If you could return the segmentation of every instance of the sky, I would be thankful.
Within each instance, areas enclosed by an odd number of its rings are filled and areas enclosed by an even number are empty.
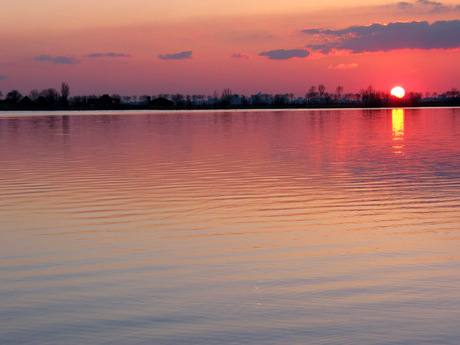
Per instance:
[[[343,93],[356,93],[370,85],[379,90],[388,91],[395,85],[400,85],[410,92],[441,92],[460,87],[460,2],[421,0],[398,1],[384,0],[351,0],[346,2],[335,0],[312,1],[298,0],[130,0],[2,0],[0,16],[0,89],[4,95],[15,88],[26,96],[32,89],[59,88],[62,82],[70,84],[70,96],[91,94],[150,95],[179,93],[211,95],[228,88],[235,93],[249,95],[259,93],[291,93],[303,97],[311,86],[326,85],[326,92],[334,92],[337,86],[343,86]]]

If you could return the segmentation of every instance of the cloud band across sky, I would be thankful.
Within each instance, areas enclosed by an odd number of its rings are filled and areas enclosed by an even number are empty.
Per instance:
[[[279,50],[275,50],[263,52],[260,53],[259,56],[265,56],[269,58],[267,59],[274,60],[286,60],[296,58],[305,58],[309,56],[310,52],[304,49],[293,49],[289,50],[281,49],[277,49]]]
[[[373,24],[369,26],[351,26],[342,30],[318,29],[307,29],[300,31],[305,34],[313,35],[318,39],[323,40],[323,43],[306,45],[306,47],[324,54],[328,54],[334,50],[341,51],[347,51],[354,54],[369,52],[383,52],[402,49],[421,49],[425,50],[434,49],[439,49],[448,50],[460,47],[460,20],[453,20],[449,21],[438,21],[431,24],[425,21],[399,22],[390,23],[386,25],[380,24]]]
[[[239,59],[243,59],[247,60],[250,59],[250,56],[246,54],[240,53],[233,53],[233,54],[229,56],[232,58]]]
[[[131,55],[122,53],[116,53],[110,52],[112,53],[98,53],[88,54],[87,57],[94,58],[107,57],[111,58],[126,57],[131,57]]]
[[[46,55],[41,55],[34,58],[35,61],[46,61],[50,62],[54,64],[75,64],[79,62],[79,61],[72,57],[60,56],[52,57],[54,56]]]
[[[158,56],[159,59],[164,60],[179,60],[188,59],[192,57],[192,51],[183,51],[183,52],[171,54],[162,54]]]

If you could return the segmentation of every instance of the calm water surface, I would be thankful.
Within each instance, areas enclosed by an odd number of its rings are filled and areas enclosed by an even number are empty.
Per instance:
[[[436,109],[140,113],[52,114],[0,113],[0,344],[460,344],[460,108]]]

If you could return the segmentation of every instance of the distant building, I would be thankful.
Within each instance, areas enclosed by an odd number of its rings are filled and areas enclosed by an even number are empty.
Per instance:
[[[172,101],[162,97],[157,97],[159,98],[153,99],[150,103],[150,105],[155,108],[162,109],[166,109],[174,107],[175,103],[175,102]]]
[[[20,108],[31,108],[35,106],[35,103],[27,96],[26,96],[22,98],[18,104]]]

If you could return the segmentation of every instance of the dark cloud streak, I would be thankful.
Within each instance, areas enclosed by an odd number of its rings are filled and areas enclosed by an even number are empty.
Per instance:
[[[437,13],[444,12],[455,11],[459,9],[460,5],[445,5],[441,2],[428,0],[416,0],[415,2],[411,2],[401,1],[395,4],[398,9],[403,10],[407,12],[410,11],[414,13]]]
[[[166,54],[158,55],[158,58],[162,60],[177,60],[190,59],[192,56],[192,51],[183,51],[183,52],[171,54]]]
[[[430,12],[446,12],[452,9],[451,8],[451,7],[443,5],[441,2],[437,2],[428,0],[417,0],[417,2],[416,3],[421,5],[431,7]]]
[[[450,21],[440,21],[430,24],[426,21],[416,22],[396,22],[385,25],[379,24],[373,24],[369,26],[352,26],[342,30],[305,29],[300,32],[312,35],[316,35],[323,38],[324,43],[318,44],[307,45],[307,48],[327,54],[334,50],[343,51],[348,51],[354,54],[368,52],[382,52],[403,49],[421,49],[425,50],[436,49],[450,50],[460,47],[460,20],[454,20]]]
[[[286,60],[294,58],[305,58],[309,56],[310,52],[304,49],[291,49],[293,50],[277,49],[279,50],[274,50],[260,53],[259,56],[265,56],[269,58],[267,59],[274,60]]]
[[[72,57],[60,56],[53,57],[49,55],[41,55],[34,58],[35,61],[46,61],[50,62],[54,64],[75,64],[79,63],[79,61]]]
[[[407,2],[399,2],[395,5],[399,8],[402,9],[406,9],[414,7],[415,6],[411,3]]]
[[[92,58],[105,57],[115,58],[122,57],[131,57],[131,55],[122,53],[116,53],[110,52],[112,53],[97,53],[89,54],[86,56]]]

